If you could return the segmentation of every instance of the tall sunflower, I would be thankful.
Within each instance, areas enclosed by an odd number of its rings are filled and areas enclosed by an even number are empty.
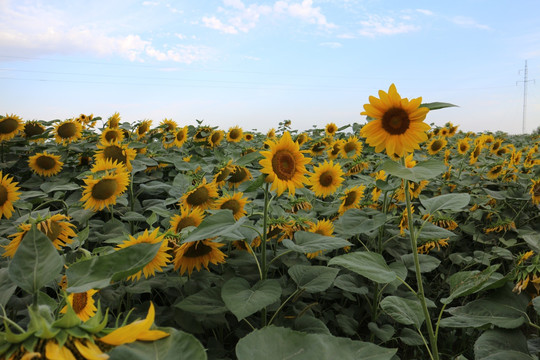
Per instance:
[[[490,179],[495,179],[502,175],[506,173],[505,166],[506,166],[506,162],[504,162],[504,163],[493,166],[487,173],[486,176]]]
[[[311,139],[307,133],[301,133],[299,134],[298,134],[295,140],[300,146],[307,142]]]
[[[225,134],[223,130],[214,130],[208,138],[208,142],[211,148],[212,147],[213,148],[219,145],[224,138],[225,136]]]
[[[31,121],[26,121],[24,125],[23,133],[25,138],[32,142],[41,142],[45,140],[41,138],[36,139],[35,136],[36,137],[45,133],[46,129],[39,121],[33,120]]]
[[[162,132],[175,132],[178,127],[178,125],[174,120],[165,118],[160,124],[160,127],[162,127]]]
[[[374,119],[363,126],[360,132],[361,136],[365,137],[368,144],[375,147],[375,152],[380,152],[384,149],[389,156],[397,155],[398,157],[402,157],[407,153],[411,152],[415,149],[419,149],[419,143],[426,141],[428,137],[426,133],[431,127],[423,122],[429,110],[427,107],[420,107],[422,99],[421,97],[410,100],[401,97],[398,93],[394,84],[392,84],[389,89],[388,94],[380,89],[378,98],[371,96],[369,98],[370,103],[364,105],[364,110],[361,114],[366,115]]]
[[[298,143],[293,142],[289,132],[285,132],[278,142],[270,144],[270,151],[261,151],[261,155],[265,158],[259,161],[262,167],[261,172],[268,175],[266,180],[272,183],[271,190],[277,190],[278,196],[288,188],[289,193],[294,195],[296,188],[301,188],[306,181],[306,170],[305,165],[311,161],[311,158],[304,157],[303,153],[299,149]]]
[[[36,224],[38,230],[47,236],[52,243],[54,247],[58,250],[67,245],[72,243],[73,239],[76,235],[75,230],[74,232],[75,225],[69,222],[70,218],[61,214],[55,214],[47,218],[39,221]],[[18,226],[17,232],[9,236],[11,239],[10,243],[4,247],[5,251],[2,257],[13,257],[25,235],[31,230],[31,224],[27,223],[23,223]]]
[[[231,195],[225,195],[217,200],[214,206],[215,209],[228,209],[232,211],[235,220],[239,220],[242,217],[246,215],[246,211],[244,208],[247,203],[251,201],[244,197],[242,192],[238,192]]]
[[[111,144],[96,144],[99,150],[94,155],[96,162],[102,161],[109,160],[123,164],[130,172],[132,168],[131,162],[136,156],[136,150],[131,148],[124,144],[113,143]]]
[[[170,224],[171,230],[178,234],[185,228],[191,226],[198,227],[204,218],[204,210],[196,207],[188,208],[181,205],[180,211],[180,215],[176,214],[170,220]]]
[[[149,131],[152,124],[152,120],[144,120],[137,126],[136,131],[137,135],[137,139],[140,139],[145,136],[148,131]]]
[[[24,129],[24,126],[21,118],[13,114],[7,116],[7,113],[5,117],[0,118],[0,142],[9,140],[16,136],[18,133]]]
[[[112,128],[118,128],[119,124],[121,120],[120,114],[117,112],[115,112],[112,116],[108,118],[108,120],[106,124],[107,127]]]
[[[214,176],[213,182],[219,187],[223,185],[224,185],[232,171],[234,170],[234,166],[232,164],[232,160],[229,160],[226,164],[219,168],[219,169]]]
[[[457,149],[459,154],[464,155],[469,151],[470,147],[469,138],[462,138],[464,139],[460,139],[457,144]]]
[[[319,166],[314,166],[313,173],[311,173],[307,182],[317,197],[322,197],[324,198],[336,192],[338,188],[344,180],[343,176],[344,173],[339,163],[334,164],[332,159],[329,163],[326,159],[323,163],[319,164]]]
[[[206,178],[203,178],[203,180],[198,186],[184,194],[178,203],[188,208],[197,207],[203,210],[205,210],[212,207],[216,198],[218,197],[217,185],[213,182],[207,184]]]
[[[227,180],[228,185],[232,188],[236,188],[241,184],[246,181],[252,179],[252,175],[248,168],[247,168],[243,166],[234,165]]]
[[[336,124],[334,123],[328,123],[325,127],[325,132],[328,136],[333,137],[337,132],[338,128]]]
[[[341,139],[337,139],[337,140],[333,142],[327,151],[328,158],[332,160],[333,160],[337,159],[345,142],[345,140]]]
[[[136,273],[131,275],[126,279],[131,280],[140,280],[142,273],[146,279],[147,278],[154,276],[156,272],[163,272],[163,268],[166,267],[171,257],[167,252],[172,249],[168,247],[168,242],[164,238],[164,234],[158,235],[159,228],[155,228],[150,234],[147,229],[140,235],[136,237],[129,235],[129,240],[126,240],[117,246],[117,249],[127,248],[136,244],[147,243],[151,244],[162,243],[154,258],[139,271]]]
[[[212,127],[208,126],[201,126],[197,128],[197,129],[194,136],[193,137],[193,141],[196,142],[207,142],[208,138],[212,133],[213,131]]]
[[[83,206],[86,209],[90,209],[94,211],[99,211],[108,206],[116,204],[117,197],[121,195],[126,191],[130,181],[128,171],[124,165],[115,161],[107,159],[107,160],[98,160],[91,170],[93,174],[82,180],[87,185],[83,186],[83,191],[81,201],[85,202]]]
[[[188,133],[188,127],[186,126],[183,127],[178,129],[175,134],[174,141],[174,145],[179,148],[183,146],[187,139]]]
[[[267,132],[266,137],[269,139],[274,139],[276,136],[276,132],[274,128],[272,128]]]
[[[360,206],[360,202],[364,195],[365,186],[359,185],[360,186],[355,186],[346,190],[341,198],[342,202],[338,210],[338,214],[342,215],[348,210],[353,208],[357,208]]]
[[[243,130],[239,126],[235,126],[230,128],[227,134],[227,141],[232,142],[240,142],[243,138]]]
[[[254,135],[250,133],[245,133],[244,136],[244,140],[250,142],[248,141],[252,141],[254,139]]]
[[[71,120],[66,120],[55,125],[54,129],[55,133],[55,140],[57,143],[65,145],[76,141],[82,137],[82,124],[74,119],[69,119]]]
[[[333,223],[329,220],[319,220],[315,223],[313,223],[307,231],[325,236],[333,236],[334,228]],[[305,254],[307,258],[312,259],[322,254],[323,250],[319,251]]]
[[[356,136],[350,136],[343,144],[340,148],[340,152],[343,158],[355,158],[361,154],[363,146]]]
[[[58,174],[62,169],[63,163],[60,159],[60,155],[49,154],[45,151],[42,153],[37,153],[34,155],[29,157],[29,166],[32,170],[32,171],[41,176],[49,177]]]
[[[20,193],[16,190],[19,190],[18,183],[14,181],[13,177],[11,177],[7,174],[3,175],[2,171],[0,171],[0,219],[4,217],[7,219],[11,218],[14,208],[13,203],[19,199]]]
[[[102,131],[100,138],[102,144],[111,145],[109,144],[120,143],[124,140],[124,135],[122,129],[116,128],[107,128]]]
[[[84,322],[88,320],[96,314],[97,310],[94,299],[93,300],[93,295],[97,293],[97,290],[91,289],[87,291],[80,293],[72,293],[68,295],[67,300],[69,304],[73,309],[77,316]],[[60,313],[66,313],[69,305],[65,305],[60,311]]]
[[[208,270],[209,263],[216,265],[225,262],[226,255],[218,248],[225,245],[225,244],[212,241],[210,239],[188,242],[180,245],[175,251],[174,264],[174,269],[179,271],[182,276],[187,271],[190,276],[194,269],[200,271],[203,266]]]
[[[531,195],[532,200],[533,204],[537,205],[540,204],[540,178],[535,180],[533,179],[531,179],[532,183],[531,187],[529,191],[529,192]]]
[[[427,149],[429,154],[431,155],[435,155],[436,154],[440,151],[447,145],[447,141],[443,138],[433,138],[427,145]]]

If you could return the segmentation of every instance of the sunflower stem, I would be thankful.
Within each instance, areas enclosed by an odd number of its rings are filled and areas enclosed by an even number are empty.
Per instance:
[[[261,279],[262,281],[266,280],[267,276],[266,252],[267,242],[268,211],[269,197],[269,182],[265,183],[264,194],[263,222],[263,230],[261,242],[262,242],[261,247],[261,271],[262,269]],[[267,312],[266,307],[262,309],[261,317],[262,325],[263,327],[267,325]]]
[[[4,163],[4,142],[2,141],[0,141],[1,145],[1,162]]]
[[[437,341],[433,328],[425,297],[421,272],[417,247],[417,235],[414,228],[414,224],[412,214],[412,208],[409,190],[409,180],[404,180],[406,207],[408,219],[409,234],[414,262],[417,285],[418,290],[416,294],[420,301],[422,309],[425,319],[428,332],[430,345],[431,349],[430,354],[432,359],[439,360]],[[406,165],[403,158],[403,165]],[[430,350],[428,346],[428,351]]]

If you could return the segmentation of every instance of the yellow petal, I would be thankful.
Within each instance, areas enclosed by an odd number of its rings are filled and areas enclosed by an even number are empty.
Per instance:
[[[72,353],[67,347],[61,347],[54,341],[48,341],[45,347],[45,351],[46,359],[51,360],[76,360],[75,356]]]
[[[87,341],[85,346],[81,341],[75,340],[74,343],[76,347],[79,352],[85,359],[90,360],[100,360],[109,359],[109,355],[102,352],[97,345],[89,341]]]
[[[166,332],[159,330],[149,330],[140,334],[137,338],[137,340],[146,341],[152,341],[160,339],[169,336],[170,334]]]
[[[143,333],[149,330],[154,321],[155,313],[154,307],[151,301],[147,317],[143,320],[139,320],[125,326],[121,327],[117,329],[105,336],[99,339],[99,340],[108,344],[116,346],[136,341],[138,336]]]

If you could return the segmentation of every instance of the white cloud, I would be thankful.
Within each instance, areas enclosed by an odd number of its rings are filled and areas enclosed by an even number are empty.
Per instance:
[[[245,59],[255,61],[260,61],[261,59],[261,58],[253,56],[251,56],[247,55],[242,57]]]
[[[218,30],[218,31],[230,34],[237,34],[238,32],[236,28],[234,26],[225,24],[220,20],[214,16],[210,17],[203,17],[202,20],[203,24],[207,27],[213,29]]]
[[[415,25],[398,22],[392,17],[383,17],[375,15],[371,15],[368,20],[362,21],[360,23],[362,26],[358,33],[363,36],[372,37],[379,35],[392,35],[416,31],[420,28]]]
[[[416,11],[424,15],[431,16],[435,14],[431,11],[426,9],[416,9]]]
[[[159,2],[155,1],[143,1],[142,5],[145,6],[155,6],[159,5]]]
[[[188,64],[199,61],[203,61],[211,58],[212,52],[209,48],[204,46],[190,45],[178,45],[173,48],[166,51],[162,51],[154,48],[151,46],[147,46],[145,49],[145,53],[146,55],[159,61],[170,61]]]
[[[337,42],[324,42],[319,44],[320,46],[332,48],[339,48],[343,46],[341,43]]]
[[[274,11],[286,13],[293,17],[299,18],[309,23],[316,24],[324,27],[331,28],[335,28],[336,25],[328,22],[325,17],[321,12],[320,7],[313,7],[313,0],[304,0],[300,3],[288,3],[282,0],[279,0],[274,5]]]
[[[468,17],[462,16],[458,16],[451,18],[451,20],[454,24],[464,27],[469,28],[475,28],[484,30],[488,30],[492,29],[487,25],[484,25],[477,22],[473,19]]]

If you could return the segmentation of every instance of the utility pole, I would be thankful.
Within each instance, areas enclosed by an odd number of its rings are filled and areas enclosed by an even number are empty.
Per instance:
[[[522,81],[523,82],[524,86],[523,105],[523,114],[522,129],[522,133],[525,134],[526,132],[526,118],[527,98],[527,85],[529,81],[535,82],[535,80],[528,80],[528,73],[527,60],[525,60],[525,66],[523,71],[524,75],[524,77]],[[517,80],[516,84],[517,86],[517,83],[522,82]]]

